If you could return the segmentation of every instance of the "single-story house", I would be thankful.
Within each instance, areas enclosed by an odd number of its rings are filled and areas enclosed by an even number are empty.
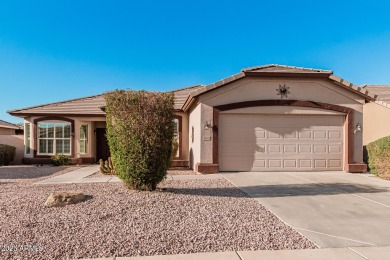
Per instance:
[[[236,74],[207,86],[199,85],[173,91],[175,98],[175,114],[176,132],[179,142],[179,150],[174,162],[175,166],[188,166],[202,173],[212,173],[220,171],[331,171],[364,172],[368,168],[363,162],[363,113],[365,104],[375,101],[375,97],[364,89],[334,75],[332,71],[276,65],[267,65],[247,68]],[[93,163],[110,155],[105,136],[106,126],[104,108],[105,104],[104,95],[87,97],[9,111],[10,114],[24,119],[26,132],[25,139],[26,146],[24,159],[25,163],[47,162],[52,155],[60,153],[69,155],[75,163]]]
[[[22,133],[23,135],[23,129],[21,126],[7,122],[3,120],[0,120],[0,135],[14,135]]]
[[[363,132],[363,144],[364,146],[385,136],[390,136],[390,85],[365,85],[361,88],[368,90],[371,94],[376,96],[376,100],[372,102],[366,104],[363,109],[363,120],[365,124],[365,128]]]

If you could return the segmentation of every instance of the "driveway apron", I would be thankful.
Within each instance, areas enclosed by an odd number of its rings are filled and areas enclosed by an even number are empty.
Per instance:
[[[385,181],[367,174],[353,174],[341,172],[231,172],[220,173],[232,183],[244,191],[259,202],[285,222],[317,244],[320,248],[366,246],[385,246],[390,245],[390,181]]]

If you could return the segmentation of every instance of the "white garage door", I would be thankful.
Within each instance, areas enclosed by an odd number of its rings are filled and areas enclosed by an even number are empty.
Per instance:
[[[308,171],[343,170],[343,132],[344,116],[340,115],[254,115],[220,114],[219,121],[219,161],[220,171]]]

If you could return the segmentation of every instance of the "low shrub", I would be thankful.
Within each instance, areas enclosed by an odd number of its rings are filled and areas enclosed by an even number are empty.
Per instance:
[[[390,178],[390,136],[388,136],[377,140],[367,145],[368,159],[368,163],[369,169],[371,173],[379,176],[380,177]]]
[[[16,153],[16,147],[8,145],[2,144],[0,144],[0,165],[9,165],[9,163],[13,161]]]
[[[130,91],[119,90],[112,92],[105,93],[106,107],[107,137],[112,158],[117,175],[124,181],[128,188],[139,190],[155,190],[158,183],[164,179],[171,164],[173,134],[174,130],[173,116],[174,114],[174,101],[172,93],[149,92],[143,91]]]
[[[70,158],[62,154],[58,154],[52,157],[51,158],[52,162],[54,166],[62,166],[69,165],[71,161],[70,162]]]

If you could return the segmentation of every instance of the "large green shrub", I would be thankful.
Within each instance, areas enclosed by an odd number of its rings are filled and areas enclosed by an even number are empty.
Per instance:
[[[58,154],[56,155],[51,157],[52,162],[54,166],[60,166],[69,165],[71,161],[70,162],[70,158],[62,154]]]
[[[152,190],[156,189],[158,183],[164,179],[171,164],[172,143],[174,128],[173,120],[174,104],[172,93],[166,93],[139,91],[128,91],[118,90],[113,92],[109,92],[105,94],[106,105],[107,137],[114,166],[117,174],[126,184],[130,189],[145,190]]]
[[[370,170],[371,173],[382,177],[390,177],[390,136],[389,136],[377,140],[367,145],[368,157],[368,162]]]
[[[7,165],[14,160],[15,155],[16,151],[16,147],[8,145],[2,144],[0,144],[0,165]]]

